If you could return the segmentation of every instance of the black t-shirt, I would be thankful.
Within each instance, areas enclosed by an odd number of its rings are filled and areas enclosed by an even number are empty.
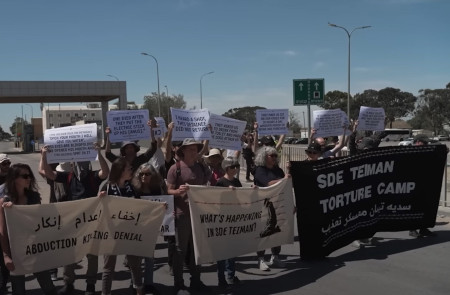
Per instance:
[[[99,170],[97,171],[89,171],[85,177],[80,180],[71,172],[57,172],[55,182],[67,184],[68,194],[69,192],[68,200],[76,200],[88,198],[92,197],[97,196],[99,188],[103,180],[99,176]]]
[[[216,186],[225,187],[233,186],[234,187],[242,187],[242,185],[240,181],[236,178],[233,178],[231,181],[225,178],[226,177],[222,177],[217,181]]]
[[[255,171],[254,178],[254,184],[260,187],[265,187],[269,186],[269,182],[275,180],[280,179],[285,177],[285,174],[282,169],[278,166],[272,167],[274,168],[270,169],[264,166],[257,166]]]

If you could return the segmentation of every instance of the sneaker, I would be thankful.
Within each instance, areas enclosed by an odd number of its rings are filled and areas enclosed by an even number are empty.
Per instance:
[[[419,230],[419,234],[422,236],[436,236],[437,234],[433,232],[426,228],[421,229]]]
[[[57,281],[58,280],[57,273],[51,273],[51,280],[53,281]]]
[[[268,266],[264,260],[264,258],[258,258],[258,266],[261,271],[270,271],[270,267]]]
[[[74,285],[69,283],[70,284],[65,284],[58,292],[57,294],[60,295],[64,295],[73,294],[75,289],[74,290]]]
[[[409,235],[412,237],[418,238],[422,237],[417,230],[411,230],[410,232],[409,230]]]
[[[211,288],[206,285],[201,281],[199,280],[200,281],[195,281],[190,283],[190,289],[191,289],[195,291],[208,293],[212,293],[212,292]]]
[[[149,284],[147,285],[145,285],[144,288],[145,293],[148,294],[158,295],[160,294],[159,290],[153,285]]]
[[[279,259],[278,255],[272,255],[270,260],[268,264],[269,265],[273,267],[282,268],[286,267],[286,264],[282,261]]]
[[[226,280],[229,285],[233,285],[237,286],[238,285],[242,285],[242,283],[238,277],[237,276],[233,276],[235,277],[229,279],[227,278]]]
[[[95,285],[93,284],[87,284],[85,295],[95,295]]]

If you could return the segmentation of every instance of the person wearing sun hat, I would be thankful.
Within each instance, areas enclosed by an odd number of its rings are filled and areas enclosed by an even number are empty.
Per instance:
[[[190,288],[195,291],[210,291],[210,288],[205,285],[200,279],[200,265],[196,265],[194,259],[194,251],[189,204],[187,192],[189,189],[189,185],[206,185],[211,176],[211,172],[204,164],[199,162],[199,153],[203,147],[203,143],[192,138],[186,138],[178,149],[177,154],[180,160],[171,166],[167,174],[167,180],[168,194],[174,196],[175,214],[176,249],[173,258],[173,267],[175,294],[190,294],[184,283],[183,274],[183,269],[186,255],[190,257],[188,266],[191,273]]]
[[[205,160],[208,165],[212,175],[209,181],[211,186],[215,186],[217,182],[220,178],[224,176],[225,172],[221,165],[223,160],[224,159],[220,150],[216,148],[214,148],[210,150],[208,155],[204,156]]]

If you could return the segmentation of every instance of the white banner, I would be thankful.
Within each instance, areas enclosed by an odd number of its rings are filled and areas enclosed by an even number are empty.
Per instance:
[[[212,130],[211,140],[209,142],[209,146],[221,149],[241,150],[242,146],[241,137],[244,132],[246,125],[245,121],[238,120],[222,116],[211,113],[209,123],[211,124]]]
[[[94,161],[96,158],[98,153],[94,148],[94,143],[97,142],[97,124],[93,123],[91,124],[87,124],[70,126],[45,130],[44,135],[44,144],[50,146],[50,151],[47,155],[47,159],[48,163],[68,162],[87,161]]]
[[[147,109],[143,110],[130,110],[108,111],[107,114],[107,125],[111,131],[109,135],[110,142],[134,141],[143,139],[146,140],[150,138],[150,126],[146,125],[149,119],[149,112]]]
[[[358,119],[358,123],[357,130],[382,131],[385,129],[385,112],[383,108],[376,108],[361,106],[359,115]]]
[[[192,186],[188,189],[196,264],[208,263],[235,257],[280,245],[294,242],[294,211],[292,182],[290,178],[285,179],[270,187],[256,189],[252,188],[231,188],[196,186]]]
[[[279,135],[288,133],[289,111],[288,109],[260,109],[256,111],[256,120],[258,123],[258,135]]]
[[[139,256],[152,257],[155,245],[160,229],[165,209],[162,203],[136,199],[109,196],[57,203],[36,205],[16,205],[4,209],[7,223],[12,256],[15,267],[14,275],[27,274],[74,263],[81,260],[87,254],[101,255],[106,254],[130,254]]]
[[[348,118],[346,114],[342,110],[338,109],[334,109],[332,110],[317,110],[313,111],[313,125],[316,130],[316,137],[338,136],[343,134],[344,130],[344,125],[348,127]]]
[[[187,110],[171,108],[171,112],[172,120],[175,126],[173,130],[172,139],[174,141],[182,141],[186,138],[193,138],[196,140],[211,140],[211,133],[208,127],[209,119],[209,112],[207,109],[193,110]]]
[[[156,202],[161,202],[165,204],[165,212],[160,231],[161,231],[161,235],[166,236],[171,236],[175,235],[175,231],[174,210],[175,212],[174,204],[174,200],[173,195],[159,195],[157,196],[141,196],[141,200],[142,199],[148,200]]]

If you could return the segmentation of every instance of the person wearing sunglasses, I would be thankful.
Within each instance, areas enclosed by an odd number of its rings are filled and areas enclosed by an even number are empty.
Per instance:
[[[262,146],[256,151],[255,162],[256,167],[254,177],[254,185],[261,187],[267,187],[275,184],[281,180],[290,176],[289,174],[285,174],[283,170],[279,166],[279,161],[277,149],[271,146]],[[269,263],[264,261],[265,250],[259,251],[257,252],[259,269],[263,271],[270,271],[270,266],[277,267],[285,267],[285,263],[278,258],[281,251],[281,246],[271,248],[272,253]]]
[[[5,184],[5,196],[0,201],[0,241],[3,252],[3,256],[4,262],[9,271],[14,271],[15,267],[14,262],[11,257],[11,252],[4,210],[7,210],[14,205],[27,205],[40,204],[41,200],[40,195],[37,189],[37,183],[33,173],[29,165],[19,163],[11,166],[6,177]],[[57,292],[52,280],[49,270],[34,273],[34,274],[44,294],[49,294],[56,295]],[[12,289],[12,294],[19,295],[24,295],[27,293],[25,287],[25,275],[11,275],[10,278]]]
[[[150,196],[167,195],[167,187],[165,182],[160,173],[157,171],[155,167],[148,163],[144,163],[138,167],[133,177],[132,181],[132,185],[136,193],[137,197],[146,196]],[[154,258],[144,257],[145,264],[144,275],[144,290],[146,294],[160,294],[159,290],[154,286],[153,279]]]

